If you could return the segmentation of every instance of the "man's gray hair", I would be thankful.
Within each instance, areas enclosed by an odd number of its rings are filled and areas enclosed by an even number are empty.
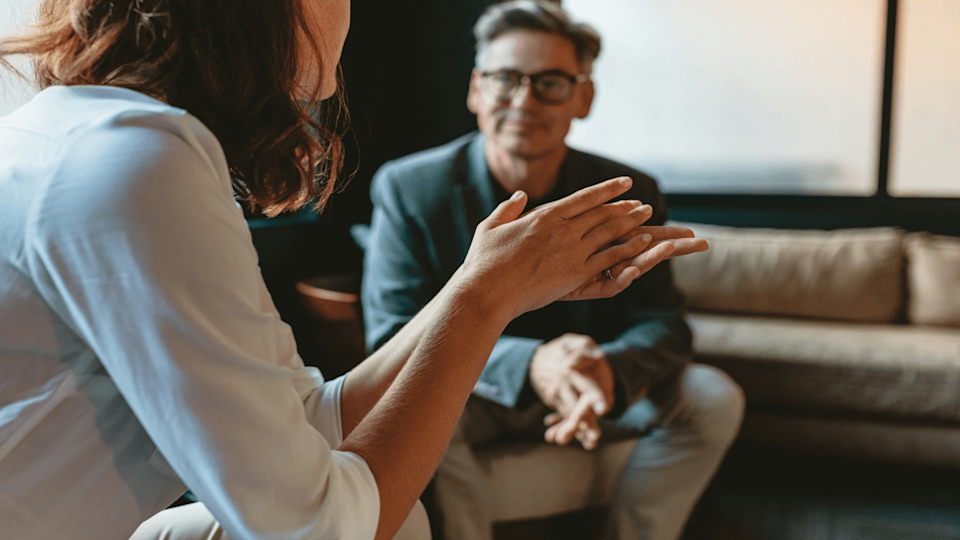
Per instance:
[[[587,24],[572,22],[568,14],[557,4],[541,0],[518,0],[491,5],[478,20],[473,29],[477,44],[476,65],[481,67],[484,56],[492,41],[502,34],[514,30],[528,30],[560,35],[570,41],[575,47],[578,62],[583,72],[587,74],[591,72],[593,63],[599,55],[601,48],[601,39],[597,31]]]

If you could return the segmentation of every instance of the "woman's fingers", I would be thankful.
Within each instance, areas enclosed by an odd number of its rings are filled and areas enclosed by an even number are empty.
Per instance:
[[[709,245],[706,240],[698,238],[681,238],[683,239],[669,240],[668,242],[674,244],[674,250],[669,256],[669,258],[673,258],[684,255],[705,251],[709,249]]]
[[[596,184],[580,190],[547,206],[546,210],[552,215],[556,215],[563,219],[572,219],[626,192],[632,185],[632,180],[628,177],[620,177]]]
[[[591,220],[589,228],[585,227],[583,238],[586,247],[593,252],[608,244],[616,243],[618,239],[637,229],[653,216],[653,209],[648,205],[640,205],[630,210],[620,217],[612,217],[602,216],[602,219],[596,219],[590,214],[597,214],[613,205],[604,205],[604,207],[596,209],[579,217],[577,221]]]
[[[498,205],[488,217],[479,224],[478,229],[485,231],[515,220],[520,217],[527,202],[527,194],[521,190],[514,192],[512,196]]]
[[[612,245],[593,254],[587,261],[588,266],[595,268],[598,274],[622,262],[637,259],[646,253],[660,246],[669,246],[669,248],[662,248],[673,250],[672,244],[668,242],[663,242],[655,246],[651,247],[652,239],[652,235],[645,234],[640,236],[632,238],[625,243],[621,244]],[[646,272],[641,268],[641,273]],[[615,281],[617,276],[613,276]]]
[[[634,258],[630,267],[639,270],[641,275],[647,272],[656,265],[670,257],[675,250],[674,244],[670,242],[663,242],[652,247],[638,256]]]
[[[629,231],[624,235],[617,239],[614,243],[624,243],[634,237],[646,234],[650,234],[654,242],[658,242],[668,240],[686,238],[695,238],[694,232],[688,228],[676,226],[641,226]]]
[[[612,279],[608,279],[604,272],[592,277],[575,290],[558,300],[565,301],[573,301],[598,298],[608,298],[620,293],[624,290],[637,278],[642,275],[640,271],[633,267],[629,267],[621,270],[616,273],[611,269]]]

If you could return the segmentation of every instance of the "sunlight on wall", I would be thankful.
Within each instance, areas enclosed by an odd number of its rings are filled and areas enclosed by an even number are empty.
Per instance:
[[[898,21],[898,49],[895,86],[890,186],[891,194],[903,196],[960,196],[960,0],[911,0],[902,4]]]
[[[597,97],[591,117],[577,125],[569,139],[570,145],[613,157],[657,175],[667,192],[793,193],[843,195],[870,195],[875,190],[882,88],[885,0],[645,0],[637,3],[612,0],[564,0],[564,6],[576,18],[595,25],[604,39],[604,48],[595,70]]]
[[[0,69],[0,116],[4,116],[28,101],[36,93],[31,85],[21,80],[6,69]],[[0,36],[5,37],[19,33],[23,30],[25,22],[31,20],[36,3],[32,0],[0,0]],[[12,58],[11,63],[21,70],[25,67],[22,59]]]

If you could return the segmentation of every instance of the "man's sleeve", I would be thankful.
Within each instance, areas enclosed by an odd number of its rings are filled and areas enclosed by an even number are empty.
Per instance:
[[[394,335],[427,304],[443,285],[429,268],[426,241],[394,184],[389,163],[378,171],[371,184],[371,197],[373,208],[370,233],[364,256],[361,297],[367,350],[371,353],[379,348]]]
[[[669,260],[659,264],[641,277],[619,296],[601,303],[604,309],[599,309],[599,326],[609,328],[624,328],[614,339],[601,344],[613,371],[617,386],[617,400],[611,414],[615,416],[625,411],[626,407],[640,396],[643,390],[653,391],[682,372],[692,357],[692,335],[684,317],[684,300],[673,281]],[[648,224],[663,225],[667,218],[666,205],[651,179],[652,189],[641,200],[654,201],[655,214]]]

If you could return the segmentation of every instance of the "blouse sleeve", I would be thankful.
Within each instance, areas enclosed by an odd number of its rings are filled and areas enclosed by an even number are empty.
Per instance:
[[[341,379],[324,384],[318,372],[302,367],[289,327],[280,320],[263,284],[249,232],[233,197],[227,166],[218,142],[200,122],[187,114],[127,113],[111,117],[70,136],[48,177],[39,180],[40,195],[30,212],[25,253],[33,281],[53,311],[93,350],[131,409],[171,466],[235,540],[313,538],[373,539],[379,517],[379,495],[373,475],[364,460],[355,454],[334,450],[340,444],[339,401]]]

